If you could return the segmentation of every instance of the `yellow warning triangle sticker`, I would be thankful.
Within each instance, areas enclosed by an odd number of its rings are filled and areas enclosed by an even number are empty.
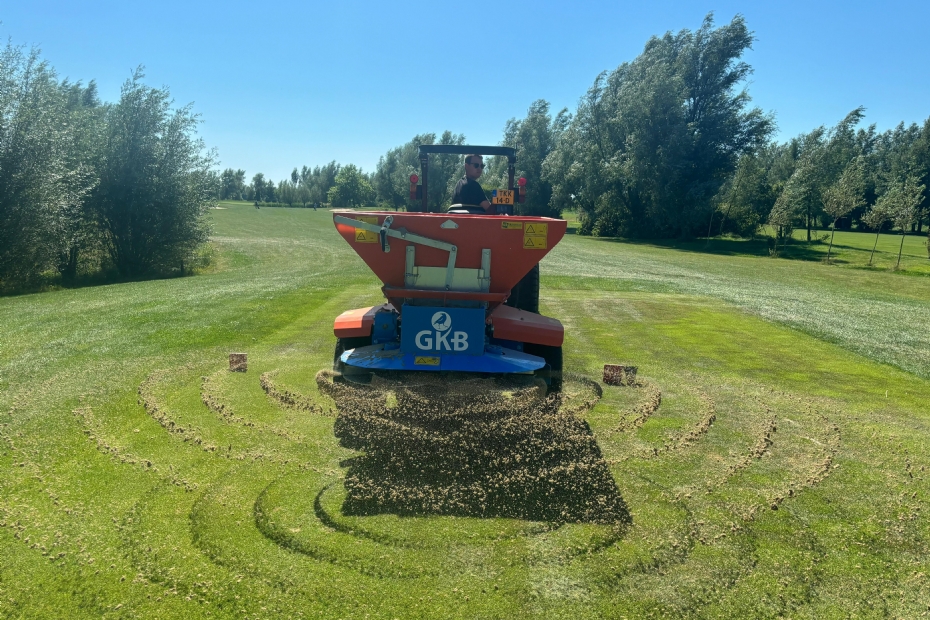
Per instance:
[[[525,240],[524,247],[533,247],[533,239],[530,237],[525,237]]]
[[[524,233],[525,234],[529,235],[530,234],[534,234],[535,232],[533,225],[527,223]]]
[[[363,230],[358,230],[357,228],[356,235],[356,241],[366,241],[366,232]]]

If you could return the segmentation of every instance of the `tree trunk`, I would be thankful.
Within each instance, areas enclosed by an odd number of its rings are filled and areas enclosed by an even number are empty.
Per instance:
[[[726,219],[728,215],[730,209],[730,205],[728,203],[728,207],[721,220],[720,225],[719,235],[722,235],[723,231],[723,227]]]
[[[806,214],[806,221],[807,241],[810,242],[811,240],[811,223],[810,208],[808,207]]]
[[[60,263],[58,268],[64,282],[70,282],[75,281],[80,248],[76,245],[71,245],[68,250],[67,254]]]
[[[828,252],[827,261],[829,264],[831,254],[837,220],[834,221],[831,227],[832,228],[831,235],[830,243],[828,248]]]
[[[877,242],[879,238],[881,226],[880,225],[877,231],[875,241],[873,245],[873,249],[870,255],[870,259],[868,265],[871,266],[872,264],[873,259],[876,247],[877,247]]]
[[[903,249],[903,244],[905,237],[905,233],[902,229],[901,243],[900,244],[898,257],[895,269],[898,269],[900,262]]]

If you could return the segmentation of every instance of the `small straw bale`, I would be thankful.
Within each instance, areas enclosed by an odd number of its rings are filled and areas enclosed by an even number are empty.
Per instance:
[[[603,382],[608,385],[621,386],[632,386],[636,385],[636,381],[637,367],[630,365],[605,364],[603,370]]]
[[[229,372],[247,372],[247,353],[229,353]]]

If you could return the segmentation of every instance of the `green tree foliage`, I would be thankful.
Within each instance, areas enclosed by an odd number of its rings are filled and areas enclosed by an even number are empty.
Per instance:
[[[94,183],[93,172],[86,164],[87,146],[82,130],[93,131],[93,124],[84,109],[97,106],[96,87],[92,82],[85,90],[78,84],[58,83],[54,73],[40,58],[37,50],[26,51],[9,43],[0,53],[0,290],[30,285],[44,271],[58,266],[69,252],[83,242],[86,235],[86,216],[83,206],[83,198]]]
[[[874,159],[875,177],[875,185],[879,194],[887,191],[895,185],[900,184],[909,177],[914,177],[919,185],[930,186],[930,119],[926,119],[922,127],[915,124],[906,127],[903,123],[879,137]],[[922,230],[923,219],[930,211],[930,201],[925,193],[917,207],[918,217],[915,223],[918,232]]]
[[[323,203],[327,198],[328,193],[335,183],[335,179],[342,166],[333,161],[323,166],[318,166],[311,168],[305,165],[298,171],[296,167],[292,172],[289,180],[278,184],[277,192],[279,200],[290,205],[300,203],[302,207],[310,204],[315,206]]]
[[[335,184],[328,192],[328,202],[335,207],[352,207],[368,205],[375,200],[375,194],[368,179],[360,169],[351,163],[341,167],[335,179]]]
[[[776,188],[784,183],[779,177],[773,159],[782,155],[777,145],[771,145],[760,149],[741,158],[734,174],[722,188],[717,209],[721,213],[718,233],[722,234],[725,230],[740,236],[752,236],[758,227],[767,220],[779,193]],[[713,218],[708,226],[708,236],[712,235]]]
[[[246,174],[243,169],[234,170],[231,168],[227,168],[220,174],[220,187],[219,198],[222,200],[243,200],[246,196],[245,178]]]
[[[827,261],[829,262],[831,254],[837,220],[866,203],[863,197],[864,185],[864,178],[863,161],[861,157],[852,160],[835,183],[824,190],[821,197],[825,213],[832,218],[830,244],[828,248]]]
[[[767,221],[775,230],[775,244],[774,255],[778,254],[778,241],[785,242],[791,237],[792,230],[800,211],[800,205],[804,204],[805,198],[803,179],[804,175],[803,168],[795,172],[789,179],[784,188],[777,198],[769,214]]]
[[[518,213],[528,215],[560,217],[563,205],[552,202],[552,186],[549,180],[543,173],[543,166],[546,159],[552,151],[571,120],[571,116],[567,109],[563,109],[553,118],[550,113],[550,103],[541,99],[534,102],[523,119],[510,119],[505,126],[502,145],[516,148],[517,155],[516,177],[526,177],[528,190],[525,203],[516,205]],[[492,167],[492,175],[488,175],[490,182],[501,187],[506,187],[506,157],[495,158]]]
[[[834,127],[826,128],[821,126],[782,145],[770,145],[761,150],[769,156],[762,159],[765,170],[759,174],[765,177],[774,198],[771,216],[762,220],[777,226],[776,235],[780,236],[799,226],[807,229],[807,241],[811,241],[811,229],[819,224],[837,227],[842,221],[849,228],[853,217],[862,218],[870,193],[875,191],[874,151],[877,138],[874,126],[863,129],[855,129],[864,117],[864,109],[860,107],[852,111]],[[849,178],[841,183],[842,175],[855,173],[860,200],[851,201],[852,207],[837,217],[834,212],[850,197],[851,186],[845,185]],[[737,212],[747,210],[745,198],[726,193],[721,196],[722,201],[735,200]],[[754,155],[746,154],[743,159]]]
[[[409,175],[421,173],[417,147],[427,144],[459,145],[464,144],[465,136],[445,130],[438,139],[434,133],[419,134],[405,144],[390,150],[380,159],[372,180],[372,184],[377,194],[377,202],[397,209],[401,206],[413,207],[409,197]],[[464,174],[463,159],[460,155],[444,154],[432,154],[429,159],[428,200],[431,210],[438,210],[450,206],[455,184]]]
[[[434,144],[436,140],[436,135],[432,133],[415,135],[412,140],[403,145],[390,150],[384,155],[380,157],[372,180],[372,184],[377,196],[376,200],[379,204],[396,209],[403,207],[411,208],[413,205],[409,198],[409,178],[411,174],[420,174],[420,168],[418,154],[419,146],[425,144]]]
[[[252,178],[250,195],[249,199],[259,202],[265,201],[267,193],[266,188],[269,183],[265,179],[265,175],[262,173],[256,173]]]
[[[438,211],[446,208],[451,205],[455,186],[460,178],[464,178],[464,159],[461,155],[447,154],[431,154],[429,162],[429,176],[428,199],[431,210]],[[437,143],[443,145],[461,145],[465,143],[465,134],[455,134],[447,130],[441,134]]]
[[[891,216],[888,206],[882,200],[878,203],[873,205],[866,214],[862,218],[863,223],[870,228],[876,231],[876,235],[868,264],[872,266],[872,263],[882,227],[887,223]]]
[[[67,166],[81,186],[80,197],[68,202],[58,213],[49,238],[57,250],[57,258],[54,267],[66,282],[73,281],[76,277],[80,260],[92,261],[92,257],[99,255],[101,236],[86,198],[88,192],[97,182],[97,175],[95,157],[105,123],[107,108],[102,106],[97,94],[96,82],[92,81],[84,88],[80,82],[72,84],[66,79],[60,87],[66,92],[69,127],[73,138],[70,143]]]
[[[921,217],[921,205],[925,199],[923,193],[926,187],[920,184],[916,176],[909,176],[903,183],[892,185],[882,196],[879,200],[882,209],[887,210],[895,226],[900,228],[902,237],[895,269],[899,266],[903,248],[904,236]]]
[[[104,245],[114,265],[123,276],[131,277],[175,270],[183,272],[194,250],[207,239],[209,230],[205,213],[217,191],[211,171],[214,161],[212,154],[204,154],[203,142],[195,137],[197,119],[188,106],[173,110],[168,89],[149,88],[142,83],[143,73],[139,68],[123,85],[119,102],[108,109],[104,136],[97,163],[99,182],[90,197],[90,206],[101,229]]]
[[[754,40],[740,15],[724,26],[715,28],[710,14],[699,30],[653,37],[638,58],[598,77],[581,102],[574,119],[545,163],[545,178],[553,185],[553,205],[557,208],[575,206],[580,210],[581,232],[600,235],[691,236],[704,231],[713,209],[713,198],[736,167],[740,154],[756,150],[772,131],[772,121],[758,109],[748,109],[749,95],[738,88],[751,72],[749,65],[739,59]]]

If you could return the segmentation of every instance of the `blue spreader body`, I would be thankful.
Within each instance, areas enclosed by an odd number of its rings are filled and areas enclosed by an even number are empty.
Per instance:
[[[373,370],[457,371],[493,373],[529,373],[543,368],[546,364],[545,359],[518,351],[516,343],[488,341],[484,308],[469,308],[404,305],[399,326],[394,314],[385,312],[376,314],[373,332],[373,344],[345,351],[340,358],[345,365]]]

